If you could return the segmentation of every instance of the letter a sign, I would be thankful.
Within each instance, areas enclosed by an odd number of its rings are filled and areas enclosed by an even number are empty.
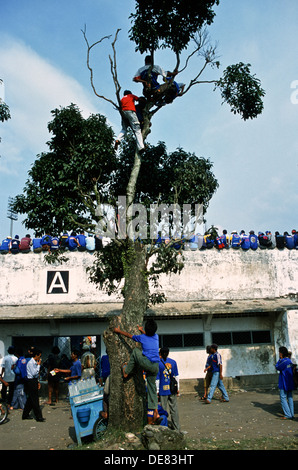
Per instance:
[[[69,285],[69,272],[67,271],[48,271],[47,274],[47,294],[61,294],[68,293]]]

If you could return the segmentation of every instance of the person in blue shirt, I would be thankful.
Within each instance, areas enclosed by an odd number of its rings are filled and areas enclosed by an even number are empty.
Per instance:
[[[35,238],[33,238],[32,243],[33,252],[36,253],[40,253],[42,250],[41,239],[40,235],[36,233]]]
[[[211,362],[212,356],[210,348],[210,345],[207,345],[206,348],[206,352],[208,356],[206,362],[204,371],[206,374],[204,380],[204,394],[201,398],[201,400],[203,400],[207,399],[208,392],[208,388],[209,389],[212,377],[212,366]]]
[[[159,336],[156,334],[157,326],[156,322],[152,319],[147,319],[145,326],[145,331],[142,327],[138,326],[138,328],[141,333],[140,335],[133,335],[123,331],[118,328],[114,328],[114,332],[125,336],[142,345],[142,351],[138,348],[134,348],[127,364],[123,364],[122,369],[124,378],[126,378],[132,373],[136,366],[140,367],[146,374],[147,382],[147,405],[149,410],[154,410],[153,417],[149,424],[154,423],[159,418],[158,411],[158,400],[156,386],[156,379],[159,369]]]
[[[293,249],[295,248],[294,237],[287,232],[284,232],[285,242],[285,246],[289,249]]]
[[[5,254],[10,253],[11,244],[12,238],[9,236],[3,240],[1,244],[0,249],[1,254]]]
[[[282,419],[294,419],[294,407],[293,396],[292,392],[295,388],[294,380],[293,375],[293,363],[289,357],[289,353],[286,347],[283,346],[279,348],[279,360],[275,366],[277,371],[279,371],[279,381],[278,385],[280,392],[280,399],[282,408],[284,415]]]
[[[19,235],[15,235],[15,236],[11,241],[11,247],[10,252],[13,254],[18,254],[20,250],[19,249],[20,244]]]
[[[51,244],[51,238],[52,238],[50,234],[46,233],[41,239],[41,246],[43,251],[47,251],[50,252]]]
[[[252,229],[249,233],[250,247],[253,250],[257,250],[258,248],[258,238],[253,230]]]
[[[230,244],[233,249],[239,249],[241,244],[241,240],[240,236],[236,230],[233,230],[231,233]]]
[[[64,379],[65,381],[80,380],[81,378],[82,373],[82,369],[81,362],[79,358],[80,354],[78,350],[73,350],[71,353],[71,358],[73,362],[69,369],[66,370],[57,368],[53,370],[56,373],[60,373],[70,375]]]
[[[243,229],[240,233],[241,242],[241,246],[242,250],[246,250],[250,249],[250,239],[248,235],[246,234],[244,230]]]
[[[77,237],[79,245],[78,246],[78,251],[86,251],[86,237],[84,233],[84,231],[81,231]]]
[[[159,383],[159,394],[161,406],[163,409],[167,411],[167,405],[169,405],[169,409],[171,417],[171,421],[172,425],[175,430],[180,431],[179,415],[178,412],[177,395],[172,394],[170,388],[170,375],[174,376],[177,380],[178,374],[178,369],[177,364],[175,360],[168,357],[169,353],[169,348],[164,347],[160,349],[159,373],[158,371],[157,380]]]
[[[294,242],[294,245],[295,249],[298,249],[298,234],[296,230],[294,228],[291,233],[292,233],[293,238]]]
[[[210,389],[207,398],[205,402],[206,404],[210,404],[215,391],[216,387],[218,387],[222,394],[221,401],[224,402],[229,402],[229,397],[224,386],[222,379],[223,379],[222,370],[222,360],[221,356],[217,350],[218,346],[215,344],[211,344],[210,349],[211,355],[210,362],[212,365],[212,377],[210,385]]]
[[[69,235],[68,244],[69,251],[74,251],[78,249],[79,243],[78,238],[76,232],[72,232],[70,236]]]
[[[55,235],[51,237],[51,241],[50,248],[51,252],[57,251],[59,249],[60,241],[58,236]]]

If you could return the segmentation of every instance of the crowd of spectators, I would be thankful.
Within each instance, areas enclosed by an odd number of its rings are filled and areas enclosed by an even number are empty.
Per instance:
[[[69,235],[67,231],[58,236],[47,233],[42,236],[37,236],[32,239],[29,233],[24,237],[20,239],[19,235],[15,235],[14,239],[8,235],[0,244],[0,254],[10,254],[27,253],[31,252],[38,253],[44,252],[49,253],[57,251],[58,249],[72,252],[73,251],[88,251],[92,252],[96,250],[101,250],[103,246],[102,240],[103,239],[96,235],[85,235],[84,231],[77,233],[73,231]]]
[[[225,229],[220,236],[214,226],[203,234],[205,235],[197,234],[186,240],[180,238],[176,239],[171,239],[159,236],[155,241],[156,246],[164,243],[167,244],[171,242],[176,249],[195,250],[202,250],[214,248],[219,250],[228,248],[245,250],[270,249],[298,249],[298,233],[294,228],[291,233],[285,232],[281,234],[277,231],[273,234],[269,231],[255,233],[253,230],[246,232],[242,229],[239,233],[234,229],[229,235]],[[0,244],[0,254],[37,253],[51,253],[58,250],[73,251],[87,251],[92,252],[102,250],[103,246],[103,240],[101,236],[89,234],[85,235],[84,231],[77,233],[73,231],[72,233],[65,232],[58,236],[47,233],[42,236],[37,236],[33,238],[28,234],[22,238],[17,235],[13,238],[8,235]]]

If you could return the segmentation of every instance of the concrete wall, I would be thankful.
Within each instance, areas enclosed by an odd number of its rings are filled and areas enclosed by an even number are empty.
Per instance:
[[[261,250],[248,252],[229,250],[219,251],[213,249],[204,251],[184,252],[185,260],[185,267],[180,275],[161,276],[161,282],[168,301],[196,301],[222,299],[255,299],[274,298],[298,293],[298,250]],[[110,296],[97,289],[95,285],[89,282],[86,268],[92,264],[92,254],[75,252],[68,255],[69,260],[63,265],[52,266],[46,263],[43,254],[36,254],[0,255],[0,270],[3,287],[0,292],[0,305],[23,305],[57,303],[71,303],[116,302],[120,300],[115,296]],[[59,276],[53,279],[53,273],[68,272],[68,285],[66,290],[62,288],[66,282]],[[59,290],[54,286],[63,285]]]

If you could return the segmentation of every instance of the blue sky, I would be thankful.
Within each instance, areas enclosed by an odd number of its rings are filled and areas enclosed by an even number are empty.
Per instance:
[[[149,142],[153,144],[163,140],[170,152],[180,146],[185,150],[210,159],[220,187],[212,200],[207,215],[207,224],[230,230],[284,230],[298,229],[297,211],[298,201],[297,181],[298,123],[297,85],[298,75],[297,59],[298,55],[297,30],[298,2],[291,0],[221,0],[214,23],[209,30],[211,39],[218,44],[218,53],[221,64],[220,71],[210,70],[205,74],[205,79],[217,79],[226,66],[242,61],[252,65],[251,69],[261,81],[266,92],[264,113],[253,121],[245,122],[231,113],[228,105],[222,105],[219,92],[213,92],[213,85],[204,84],[192,88],[186,95],[160,111],[153,121]],[[50,139],[46,125],[51,119],[51,110],[75,102],[86,117],[91,113],[98,112],[106,115],[116,134],[120,131],[120,119],[113,107],[96,97],[91,89],[89,75],[86,65],[86,48],[81,30],[86,26],[89,43],[94,42],[106,35],[114,36],[117,29],[121,29],[117,43],[118,76],[122,89],[129,88],[136,94],[141,94],[141,86],[132,82],[133,73],[143,64],[143,56],[135,52],[134,44],[127,38],[130,25],[129,15],[134,9],[134,0],[113,0],[54,0],[47,2],[40,0],[0,0],[1,29],[0,34],[0,78],[4,80],[0,93],[10,107],[12,119],[0,125],[0,240],[10,233],[10,221],[7,217],[8,196],[13,197],[22,192],[27,178],[27,173],[39,153],[47,150],[46,142]],[[97,91],[114,100],[114,90],[109,68],[108,56],[111,52],[111,41],[106,40],[93,51],[91,60],[94,68]],[[162,51],[155,54],[156,62],[168,71],[174,67],[175,59],[169,51]],[[178,80],[187,83],[200,65],[196,57],[187,71],[178,76]],[[27,232],[20,219],[14,225],[13,232],[22,236]]]

